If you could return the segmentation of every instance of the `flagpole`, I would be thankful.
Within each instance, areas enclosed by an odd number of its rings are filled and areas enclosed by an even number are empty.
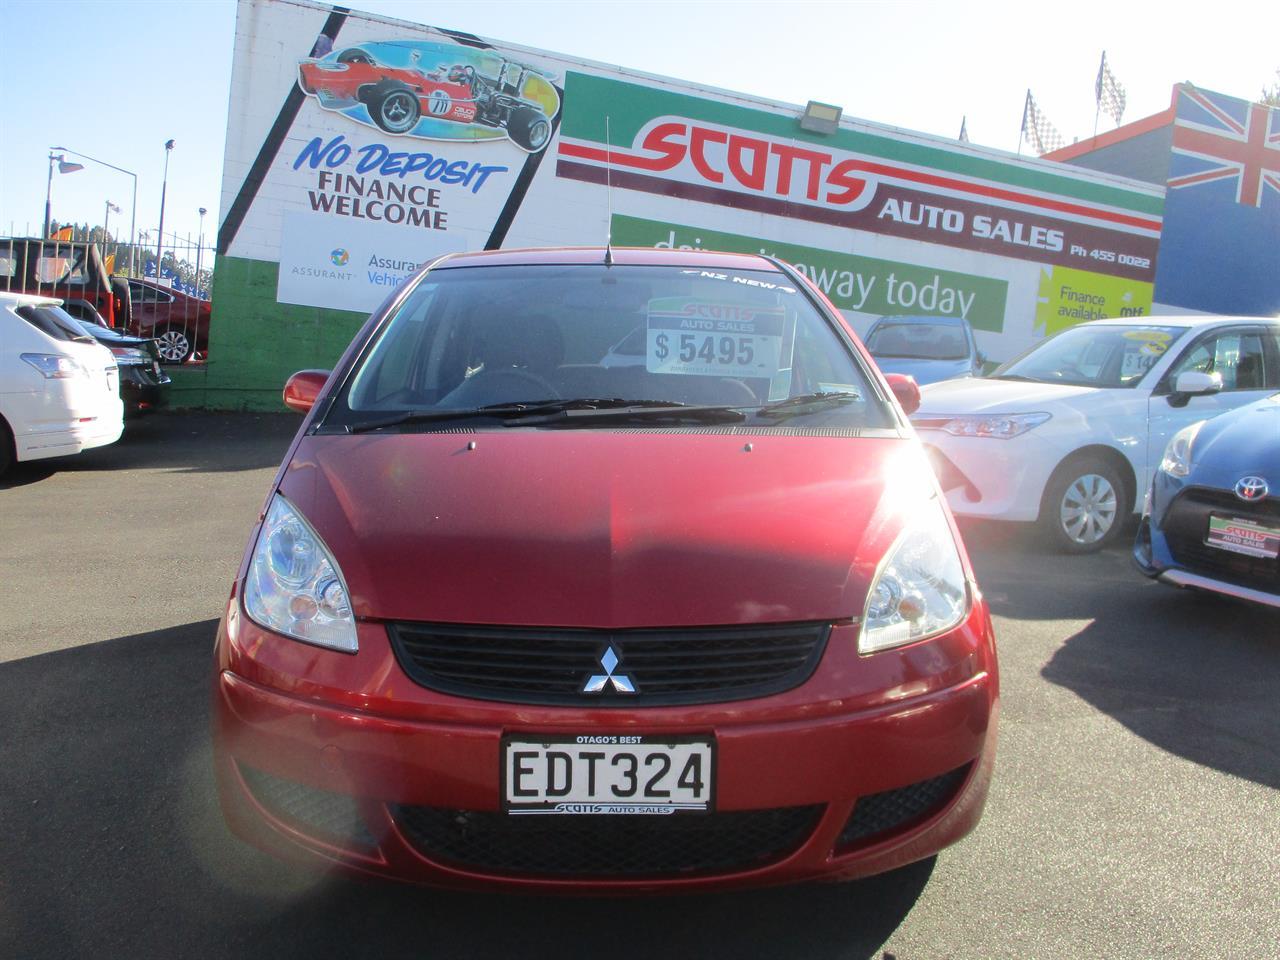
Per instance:
[[[1017,153],[1020,157],[1020,152],[1026,125],[1027,114],[1030,102],[1031,92],[1028,88],[1024,105],[1024,111],[1020,128],[1017,151]]]
[[[1095,121],[1093,131],[1093,138],[1096,139],[1100,110],[1103,78],[1105,69],[1105,49],[1102,53],[1100,65],[1095,87]]]

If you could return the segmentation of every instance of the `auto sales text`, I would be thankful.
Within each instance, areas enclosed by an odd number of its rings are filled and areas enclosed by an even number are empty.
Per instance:
[[[967,226],[972,236],[981,240],[994,240],[1013,245],[1058,252],[1064,249],[1064,231],[976,214]],[[958,234],[966,231],[966,217],[963,211],[890,197],[883,205],[877,215],[878,219],[942,230],[949,233]]]

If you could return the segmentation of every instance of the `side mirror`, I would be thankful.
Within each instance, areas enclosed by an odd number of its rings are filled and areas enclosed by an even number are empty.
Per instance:
[[[916,380],[910,375],[890,373],[885,377],[895,397],[908,416],[919,409],[921,402],[921,394]]]
[[[1175,381],[1170,399],[1172,403],[1176,398],[1181,402],[1175,405],[1184,405],[1190,397],[1207,395],[1219,392],[1223,387],[1222,376],[1218,373],[1205,373],[1194,371],[1187,371],[1178,375]]]
[[[284,388],[283,399],[286,406],[295,411],[305,413],[311,409],[330,375],[330,370],[302,370],[290,376]]]

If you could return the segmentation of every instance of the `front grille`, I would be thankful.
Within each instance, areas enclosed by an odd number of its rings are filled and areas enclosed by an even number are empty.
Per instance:
[[[836,844],[838,849],[862,842],[920,822],[935,813],[952,798],[966,777],[970,764],[943,775],[900,788],[865,796],[859,799]]]
[[[403,669],[415,682],[430,689],[472,698],[549,705],[635,707],[718,702],[754,698],[794,688],[809,678],[822,655],[830,625],[809,623],[725,628],[624,630],[524,629],[401,623],[388,625],[393,647]],[[583,693],[591,677],[624,677],[637,691],[633,694],[623,693],[607,678],[600,693]],[[604,665],[611,649],[617,662],[611,670]]]
[[[635,816],[581,815],[514,816],[492,813],[417,806],[395,807],[392,812],[405,837],[423,855],[438,863],[495,875],[561,877],[587,879],[624,878],[637,879],[742,872],[775,863],[798,849],[810,835],[822,815],[822,805],[749,811]]]
[[[1170,506],[1160,525],[1175,564],[1189,571],[1247,587],[1272,592],[1280,591],[1280,559],[1251,557],[1210,546],[1205,542],[1208,535],[1210,514],[1254,520],[1267,525],[1280,527],[1280,500],[1273,498],[1248,504],[1228,492],[1191,488],[1179,495]]]
[[[353,797],[311,787],[294,781],[280,778],[241,764],[240,773],[251,794],[272,815],[310,836],[342,846],[369,849],[376,845],[359,811]]]

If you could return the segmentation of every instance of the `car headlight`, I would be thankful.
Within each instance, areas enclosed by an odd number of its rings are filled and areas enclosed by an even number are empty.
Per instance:
[[[299,640],[353,654],[358,648],[355,622],[345,582],[333,556],[311,526],[283,496],[277,493],[272,499],[255,545],[247,575],[244,596],[245,611],[254,622],[265,628]]]
[[[20,358],[36,369],[47,379],[68,379],[86,375],[88,371],[74,360],[65,356],[28,353],[22,353]]]
[[[858,653],[867,654],[909,643],[941,633],[958,625],[969,612],[970,596],[958,548],[946,518],[940,498],[934,495],[917,511],[897,538],[881,564],[869,591],[858,640]]]
[[[941,429],[954,436],[1010,439],[1018,436],[1049,420],[1051,415],[1048,411],[1018,414],[970,415],[918,419],[914,424],[919,428]]]
[[[1184,427],[1172,437],[1165,450],[1159,469],[1173,477],[1183,478],[1190,474],[1192,449],[1196,436],[1206,421],[1202,420]]]

